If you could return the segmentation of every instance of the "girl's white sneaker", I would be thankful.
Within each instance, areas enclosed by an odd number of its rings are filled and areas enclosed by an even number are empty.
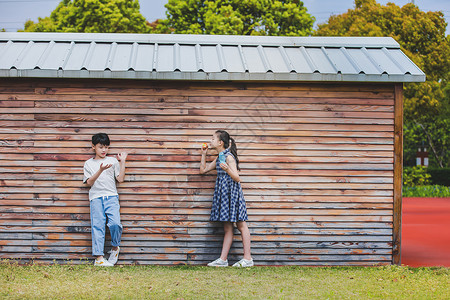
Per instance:
[[[253,267],[254,265],[253,259],[250,260],[242,259],[239,261],[234,264],[233,263],[233,267]]]
[[[214,267],[228,267],[228,260],[223,260],[220,258],[219,258],[215,260],[214,261],[207,264],[207,266]]]

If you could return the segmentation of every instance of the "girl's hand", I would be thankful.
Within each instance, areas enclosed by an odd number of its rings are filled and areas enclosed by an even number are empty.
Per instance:
[[[202,155],[206,155],[209,148],[210,147],[206,147],[202,146],[201,151]]]
[[[225,163],[220,163],[220,167],[225,171],[227,172],[229,168],[229,166]]]
[[[100,169],[102,172],[111,167],[113,165],[111,164],[105,164],[104,166],[103,162],[100,167]]]
[[[117,157],[119,161],[124,162],[125,162],[128,154],[127,152],[122,152],[118,154]]]
[[[238,172],[235,159],[230,155],[229,154],[226,158],[226,163],[221,163],[220,166],[234,181],[239,183],[240,182],[240,178]]]

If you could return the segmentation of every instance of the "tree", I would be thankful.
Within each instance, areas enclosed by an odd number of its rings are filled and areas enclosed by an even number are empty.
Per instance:
[[[91,33],[95,32],[110,33],[145,33],[150,32],[151,28],[147,26],[145,18],[139,12],[140,7],[138,0],[62,0],[57,7],[51,14],[50,17],[40,18],[37,23],[30,20],[26,22],[24,31],[43,32],[80,32]]]
[[[166,4],[167,12],[167,19],[162,21],[157,27],[156,31],[160,33],[195,34],[224,34],[247,35],[281,35],[304,36],[311,34],[314,21],[314,17],[309,14],[303,4],[300,0],[185,0],[171,0]]]
[[[411,83],[405,84],[404,93],[404,121],[405,125],[404,146],[405,162],[412,162],[418,147],[424,141],[432,154],[430,163],[442,167],[449,164],[448,141],[450,137],[449,128],[450,123],[448,109],[450,92],[445,92],[446,88],[450,90],[449,82],[450,66],[450,38],[445,33],[447,24],[442,12],[424,12],[412,3],[400,7],[392,3],[382,6],[374,0],[355,0],[355,9],[350,9],[342,15],[331,16],[327,23],[319,25],[318,30],[313,34],[323,36],[391,36],[397,41],[408,57],[426,73],[427,81],[423,83]]]

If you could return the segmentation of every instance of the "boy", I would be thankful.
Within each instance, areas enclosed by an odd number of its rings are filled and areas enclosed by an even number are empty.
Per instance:
[[[107,156],[110,144],[110,140],[107,134],[103,133],[97,133],[92,138],[92,148],[95,153],[95,157],[86,161],[84,165],[84,177],[83,182],[90,187],[89,195],[91,223],[92,245],[93,256],[96,256],[94,266],[114,266],[118,259],[122,230],[122,226],[120,222],[119,203],[119,199],[116,187],[116,180],[123,183],[125,175],[125,165],[127,156],[126,152],[119,153],[116,158]],[[110,230],[112,241],[112,248],[110,258],[106,260],[103,253],[105,237],[105,227],[106,217],[108,217],[108,226]]]

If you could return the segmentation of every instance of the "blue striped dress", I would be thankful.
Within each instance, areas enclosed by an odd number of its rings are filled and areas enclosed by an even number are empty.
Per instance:
[[[210,221],[222,221],[231,222],[246,221],[248,220],[246,206],[241,184],[233,180],[220,166],[218,157],[216,161],[217,176],[214,193]],[[229,155],[233,155],[227,148],[223,153],[226,157]]]

